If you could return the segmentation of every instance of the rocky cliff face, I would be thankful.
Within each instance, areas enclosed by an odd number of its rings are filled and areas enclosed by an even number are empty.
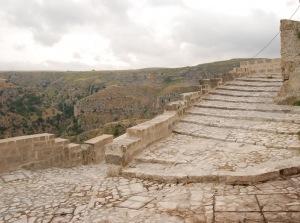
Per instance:
[[[286,20],[282,20],[280,29],[281,31],[281,62],[282,74],[284,82],[283,86],[276,100],[279,104],[292,104],[299,103],[300,99],[300,22],[298,21]]]

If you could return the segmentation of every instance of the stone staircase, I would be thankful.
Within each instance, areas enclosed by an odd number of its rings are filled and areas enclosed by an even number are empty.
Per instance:
[[[280,89],[282,82],[280,74],[267,75],[259,74],[237,78],[233,81],[228,82],[205,95],[190,108],[185,113],[178,123],[174,125],[172,134],[149,146],[136,156],[128,166],[122,170],[122,176],[131,177],[167,182],[187,183],[192,182],[223,182],[233,184],[248,184],[273,179],[281,175],[288,175],[298,173],[300,169],[300,142],[299,138],[300,124],[300,109],[292,106],[277,105],[273,103],[273,98]]]

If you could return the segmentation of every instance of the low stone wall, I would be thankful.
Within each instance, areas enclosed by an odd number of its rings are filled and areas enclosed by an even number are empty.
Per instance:
[[[105,157],[106,161],[110,166],[108,175],[112,176],[119,175],[122,166],[126,166],[132,159],[135,155],[141,151],[147,146],[152,143],[162,138],[168,136],[172,132],[172,128],[173,124],[177,121],[179,117],[176,111],[167,111],[162,114],[148,121],[127,129],[126,133],[123,135],[114,139],[112,143],[107,145],[105,151]]]
[[[248,74],[262,74],[260,73],[269,74],[281,72],[280,62],[280,58],[275,58],[277,59],[259,59],[248,61],[241,62],[240,67],[240,69],[248,69],[246,70],[250,73]]]
[[[84,164],[88,164],[92,163],[96,164],[102,162],[100,161],[104,160],[105,152],[105,145],[112,142],[113,141],[113,137],[112,135],[104,134],[86,141],[80,146],[86,151],[84,152],[83,153],[86,158],[82,159],[84,160]]]
[[[111,142],[113,138],[111,135],[103,135],[87,141],[83,144],[78,144],[70,143],[68,139],[57,138],[52,134],[46,133],[39,134],[16,137],[4,139],[0,140],[0,173],[2,172],[11,171],[22,168],[29,169],[40,169],[52,167],[70,167],[83,164],[98,163],[104,159],[104,145]]]

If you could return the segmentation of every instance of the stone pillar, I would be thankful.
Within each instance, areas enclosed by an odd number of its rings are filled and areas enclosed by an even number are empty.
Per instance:
[[[300,72],[299,74],[300,66],[300,21],[285,20],[281,20],[280,28],[281,34],[281,65],[282,77],[284,82],[280,92],[275,100],[281,104],[292,104],[300,100]]]

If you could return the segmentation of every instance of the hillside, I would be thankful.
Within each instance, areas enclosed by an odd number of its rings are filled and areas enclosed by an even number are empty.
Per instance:
[[[226,72],[239,65],[240,61],[248,59],[233,59],[226,61],[222,61],[178,68],[150,68],[131,70],[101,71],[84,71],[80,72],[66,71],[54,71],[16,72],[12,71],[0,72],[0,78],[7,79],[6,87],[0,86],[0,95],[1,99],[0,110],[0,138],[43,132],[49,132],[61,136],[68,137],[75,141],[83,140],[100,132],[107,132],[119,135],[128,127],[134,125],[142,120],[150,118],[162,111],[164,105],[177,97],[178,93],[191,91],[201,78],[211,77],[217,74]]]

